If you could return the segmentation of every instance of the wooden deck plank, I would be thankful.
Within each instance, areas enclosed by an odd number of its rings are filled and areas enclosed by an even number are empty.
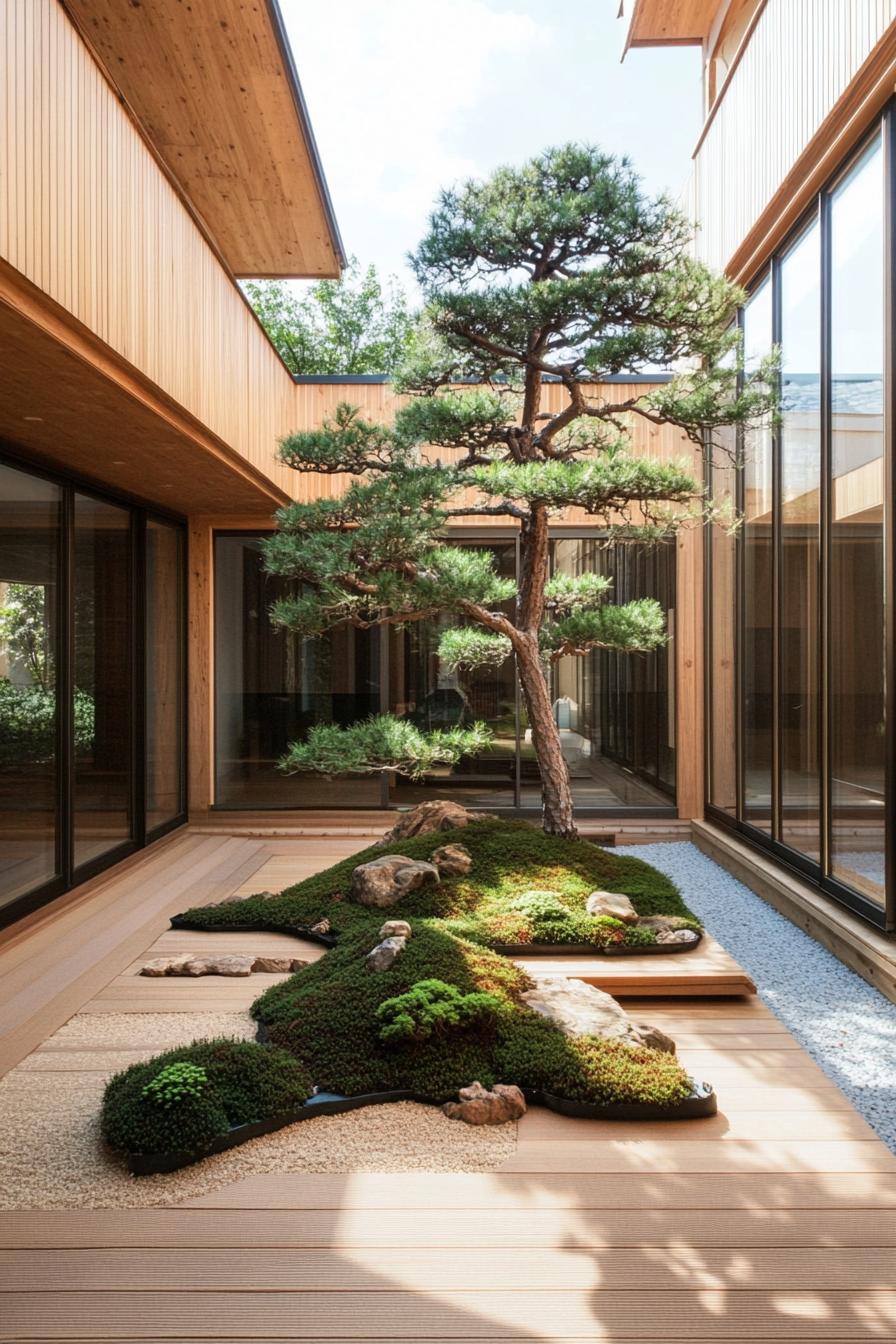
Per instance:
[[[292,1248],[122,1248],[7,1251],[0,1266],[0,1294],[82,1292],[102,1294],[125,1284],[129,1292],[205,1293],[222,1292],[323,1292],[362,1293],[397,1290],[417,1294],[501,1290],[525,1294],[561,1290],[573,1293],[615,1290],[714,1290],[734,1293],[779,1290],[795,1292],[896,1289],[896,1258],[889,1248],[738,1247],[738,1255],[725,1248],[679,1246],[629,1248],[541,1247],[531,1249],[491,1244],[488,1256],[470,1255],[468,1248],[403,1246],[401,1255],[384,1260],[380,1245],[345,1248],[335,1254],[329,1249],[305,1248],[300,1256]]]
[[[573,1253],[602,1248],[784,1248],[896,1247],[896,1196],[888,1207],[864,1208],[699,1208],[584,1209],[571,1204],[562,1207],[528,1206],[526,1217],[508,1217],[507,1208],[439,1208],[425,1220],[410,1217],[408,1208],[313,1208],[265,1209],[264,1216],[251,1218],[252,1249],[366,1248],[380,1251],[408,1247],[493,1249],[573,1247]],[[244,1250],[248,1236],[245,1210],[179,1208],[175,1209],[81,1210],[77,1215],[55,1211],[0,1212],[0,1249],[29,1250],[160,1248],[212,1249],[220,1247]]]
[[[896,1209],[896,1172],[811,1170],[795,1165],[785,1170],[732,1172],[721,1182],[715,1173],[642,1170],[595,1174],[590,1171],[521,1173],[392,1173],[358,1172],[349,1174],[289,1173],[254,1175],[185,1202],[182,1209],[279,1210],[340,1209],[401,1209],[408,1213],[448,1209],[525,1211],[531,1220],[547,1208],[625,1211],[673,1210],[751,1210]]]
[[[567,1337],[590,1340],[633,1339],[648,1340],[695,1339],[813,1340],[885,1338],[896,1331],[896,1291],[819,1290],[785,1295],[760,1291],[683,1290],[637,1291],[465,1291],[416,1294],[383,1289],[360,1292],[209,1292],[185,1293],[113,1291],[102,1292],[16,1293],[0,1295],[0,1338],[22,1344],[35,1340],[132,1338],[189,1336],[220,1341],[220,1322],[237,1338],[308,1340],[393,1338],[418,1341],[440,1335],[463,1339],[487,1336],[498,1341],[528,1336],[551,1338],[559,1324]]]

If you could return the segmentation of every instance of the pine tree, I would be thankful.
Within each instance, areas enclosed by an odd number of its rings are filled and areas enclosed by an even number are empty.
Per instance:
[[[274,620],[303,635],[318,635],[344,622],[361,628],[405,624],[448,612],[462,622],[442,635],[438,657],[452,670],[499,663],[513,653],[542,779],[544,828],[551,834],[575,835],[571,789],[545,673],[549,663],[599,648],[647,652],[665,641],[664,613],[653,599],[613,604],[609,579],[594,574],[549,576],[550,519],[569,509],[580,510],[611,539],[656,545],[704,509],[692,464],[652,460],[631,451],[634,418],[676,426],[704,449],[715,427],[755,421],[771,412],[772,362],[745,375],[730,320],[742,294],[693,258],[690,222],[668,199],[648,197],[627,160],[572,143],[442,194],[412,262],[427,311],[395,385],[408,396],[391,425],[370,423],[347,404],[319,429],[286,437],[281,457],[300,473],[349,473],[355,478],[341,498],[293,504],[282,510],[265,555],[270,572],[298,581],[297,595],[275,605]],[[429,735],[386,715],[349,729],[323,725],[290,750],[285,769],[398,769],[414,774],[434,760],[454,760],[485,743],[483,727]],[[447,528],[452,516],[497,518],[520,529],[519,581],[498,577],[489,553],[452,546]],[[646,396],[622,383],[588,387],[612,375],[668,368],[685,369]],[[563,409],[544,410],[546,379],[563,384]]]

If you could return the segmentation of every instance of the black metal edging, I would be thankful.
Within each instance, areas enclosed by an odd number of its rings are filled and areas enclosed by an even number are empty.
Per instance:
[[[422,1104],[441,1104],[410,1090],[404,1089],[345,1097],[323,1094],[326,1099],[309,1101],[294,1110],[268,1119],[239,1126],[216,1138],[201,1149],[159,1154],[127,1153],[128,1168],[133,1175],[140,1176],[171,1172],[292,1124],[317,1118],[322,1115],[342,1114],[369,1106],[412,1100]],[[717,1113],[717,1097],[711,1086],[691,1079],[691,1095],[670,1106],[663,1106],[656,1103],[587,1103],[561,1098],[539,1089],[521,1089],[528,1104],[539,1105],[563,1115],[595,1120],[656,1122],[711,1117]]]

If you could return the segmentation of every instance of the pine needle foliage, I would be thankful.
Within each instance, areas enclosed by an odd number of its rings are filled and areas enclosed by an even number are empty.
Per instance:
[[[545,829],[561,835],[575,835],[569,778],[552,712],[546,669],[552,661],[601,649],[648,653],[666,640],[663,613],[654,601],[614,604],[612,585],[589,574],[570,580],[550,576],[550,524],[575,509],[611,540],[654,546],[704,517],[701,458],[718,427],[759,422],[774,414],[775,357],[747,371],[731,319],[743,296],[735,286],[693,258],[691,224],[670,199],[647,195],[629,162],[589,145],[567,144],[442,193],[411,262],[425,301],[425,317],[409,342],[394,385],[408,397],[390,425],[373,423],[345,404],[319,429],[292,434],[282,442],[282,459],[299,472],[350,473],[355,479],[341,499],[291,505],[278,514],[279,531],[266,548],[269,571],[296,582],[296,596],[276,604],[274,620],[302,635],[316,635],[340,625],[399,625],[447,614],[455,628],[441,643],[446,664],[456,669],[495,664],[500,654],[514,656],[542,779]],[[499,577],[487,552],[463,550],[447,541],[450,519],[479,517],[519,529],[521,562],[515,584]],[[637,423],[678,426],[693,449],[679,461],[659,460],[635,448]],[[371,734],[369,723],[340,736],[345,770],[369,756],[351,741]],[[614,376],[639,373],[647,386],[656,368],[676,369],[674,376],[646,391]],[[314,754],[293,749],[286,768],[306,768]],[[544,391],[559,383],[559,398]]]

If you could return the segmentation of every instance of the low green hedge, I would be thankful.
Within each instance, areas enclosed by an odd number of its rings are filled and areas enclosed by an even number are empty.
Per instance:
[[[103,1138],[114,1147],[130,1153],[164,1154],[202,1150],[213,1140],[237,1126],[279,1116],[302,1105],[313,1092],[307,1072],[291,1053],[250,1041],[219,1039],[195,1042],[134,1065],[112,1078],[105,1091],[101,1120]]]

